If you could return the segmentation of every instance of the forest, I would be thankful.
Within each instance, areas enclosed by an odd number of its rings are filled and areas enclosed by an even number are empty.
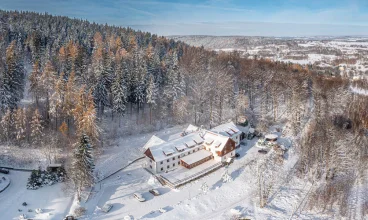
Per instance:
[[[93,160],[113,135],[122,135],[123,127],[140,132],[162,128],[167,125],[189,123],[210,128],[231,119],[236,121],[239,116],[246,116],[260,131],[265,130],[272,124],[281,123],[289,127],[296,139],[295,147],[299,157],[296,173],[300,176],[308,176],[316,185],[308,208],[327,212],[333,206],[337,206],[340,214],[348,218],[354,218],[353,200],[355,187],[368,185],[368,95],[351,92],[351,87],[368,88],[368,82],[363,80],[352,81],[342,77],[321,76],[304,66],[261,59],[242,59],[237,52],[227,53],[208,51],[201,47],[193,47],[181,42],[132,29],[93,23],[83,20],[30,12],[0,11],[0,105],[1,109],[0,136],[2,144],[16,145],[22,148],[46,148],[49,163],[63,161],[68,165],[67,169],[77,188],[93,184]],[[368,214],[368,194],[361,208],[363,216]],[[53,153],[55,149],[66,153],[62,158],[55,157]],[[88,164],[80,162],[87,157]]]

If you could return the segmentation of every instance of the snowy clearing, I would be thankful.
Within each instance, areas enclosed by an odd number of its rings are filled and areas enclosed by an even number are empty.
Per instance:
[[[63,189],[63,184],[58,184],[43,187],[37,190],[27,190],[25,185],[30,174],[29,172],[11,171],[8,175],[11,179],[11,184],[4,192],[0,193],[0,207],[1,219],[15,219],[22,214],[25,214],[28,218],[41,219],[62,219],[68,212],[73,198],[64,194]],[[34,211],[38,208],[42,208],[43,213],[38,214]],[[23,201],[27,203],[27,206],[22,206]]]

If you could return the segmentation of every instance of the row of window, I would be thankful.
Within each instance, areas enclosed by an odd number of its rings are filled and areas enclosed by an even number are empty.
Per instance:
[[[174,163],[173,162],[172,167],[175,167],[177,165]],[[167,169],[171,168],[170,167],[170,165],[167,165]],[[163,169],[165,168],[161,167],[161,171],[165,170]],[[152,165],[150,165],[150,168],[153,169]],[[180,161],[179,160],[178,165],[180,165]]]
[[[196,148],[198,149],[194,149],[193,151],[188,151],[188,153],[187,151],[188,155],[195,152],[200,150],[200,148]],[[166,160],[169,164],[171,158],[172,161],[174,161],[176,160],[176,157],[173,157]],[[180,159],[181,158],[180,154],[178,157],[177,155],[177,159]],[[161,161],[160,164],[162,165],[164,161]],[[151,163],[154,161],[150,160]]]

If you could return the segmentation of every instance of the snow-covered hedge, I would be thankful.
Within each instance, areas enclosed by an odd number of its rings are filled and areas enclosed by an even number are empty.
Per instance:
[[[50,171],[34,170],[32,171],[31,175],[28,180],[27,187],[27,189],[30,189],[35,190],[43,186],[50,185],[52,185],[59,182],[63,182],[66,176],[65,170],[62,166],[61,168],[59,168],[54,172]]]

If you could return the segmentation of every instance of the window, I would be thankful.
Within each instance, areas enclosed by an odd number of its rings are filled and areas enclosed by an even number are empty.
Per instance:
[[[179,160],[178,165],[180,165],[180,161]]]
[[[233,155],[233,152],[230,154]]]
[[[190,150],[188,153],[189,156],[190,152]]]
[[[152,165],[150,165],[151,170],[152,169]]]
[[[163,161],[161,161],[160,164],[163,164]]]
[[[175,167],[175,163],[174,162],[173,167]]]
[[[167,168],[169,169],[170,167],[168,164]]]
[[[180,155],[179,154],[178,159],[180,159]]]
[[[152,163],[152,160],[149,161]]]
[[[161,168],[161,171],[163,171],[163,168]]]
[[[172,159],[174,162],[175,158],[175,157],[173,157]]]
[[[169,162],[169,159],[167,159],[167,162]]]

